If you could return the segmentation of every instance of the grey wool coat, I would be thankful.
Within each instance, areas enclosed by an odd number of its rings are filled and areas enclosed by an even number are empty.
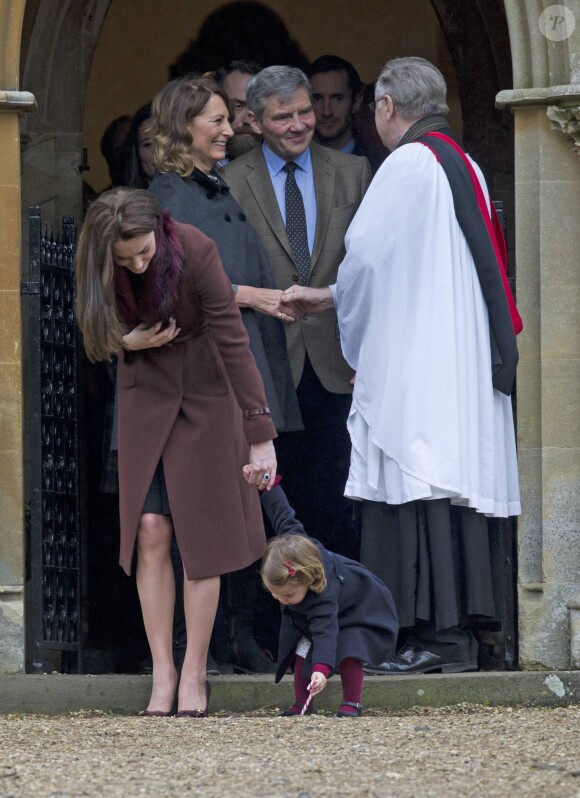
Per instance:
[[[303,601],[295,605],[282,607],[282,615],[276,676],[275,681],[279,681],[293,663],[298,642],[304,636],[312,642],[305,663],[305,675],[309,675],[313,664],[325,664],[336,670],[343,659],[350,657],[374,664],[382,663],[394,653],[399,628],[396,611],[390,591],[378,578],[359,563],[327,550],[317,541],[312,539],[318,546],[328,582],[326,589],[320,594],[308,591]],[[297,519],[280,486],[276,487],[261,495],[261,505],[277,534],[306,534],[302,525]]]
[[[267,256],[256,234],[239,205],[231,195],[225,182],[215,172],[208,176],[196,169],[191,177],[183,178],[176,173],[156,174],[148,189],[174,220],[197,227],[215,242],[227,275],[232,283],[255,287],[276,288]],[[242,320],[250,338],[250,348],[262,377],[272,418],[278,432],[287,432],[303,429],[288,357],[283,323],[276,318],[257,312],[251,308],[240,308]]]

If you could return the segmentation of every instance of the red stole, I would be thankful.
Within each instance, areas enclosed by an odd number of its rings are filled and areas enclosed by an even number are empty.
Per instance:
[[[424,136],[435,137],[443,141],[453,148],[455,152],[459,155],[467,168],[474,187],[479,209],[486,226],[496,257],[507,301],[511,319],[515,334],[517,335],[523,330],[523,323],[515,302],[507,277],[507,253],[505,241],[500,221],[493,203],[491,201],[491,219],[486,200],[478,178],[469,159],[459,145],[451,138],[439,132],[431,131]],[[440,160],[437,154],[433,149],[429,148],[438,160]],[[424,146],[428,146],[423,140]]]

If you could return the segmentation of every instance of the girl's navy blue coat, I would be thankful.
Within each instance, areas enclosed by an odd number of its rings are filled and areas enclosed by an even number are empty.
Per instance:
[[[275,681],[279,681],[293,663],[298,642],[304,635],[312,644],[306,658],[304,675],[309,676],[313,664],[321,663],[336,669],[343,658],[352,657],[375,665],[388,659],[394,651],[398,632],[398,622],[395,607],[390,591],[380,580],[359,563],[327,550],[316,540],[328,581],[326,589],[320,595],[308,590],[304,600],[297,605],[283,606],[277,669]],[[261,496],[261,503],[277,534],[306,534],[280,487],[276,487]]]

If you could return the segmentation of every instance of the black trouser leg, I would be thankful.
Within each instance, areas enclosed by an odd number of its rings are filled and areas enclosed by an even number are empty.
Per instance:
[[[220,625],[215,631],[213,642],[214,656],[218,661],[233,665],[237,669],[247,672],[262,673],[273,673],[276,669],[275,663],[268,659],[262,652],[255,641],[253,632],[254,618],[254,609],[256,600],[258,572],[258,562],[241,570],[222,575],[219,607],[220,617]]]
[[[338,394],[327,391],[322,385],[307,357],[297,392],[304,427],[303,431],[281,434],[275,442],[279,472],[282,476],[282,487],[307,533],[321,541],[328,549],[358,560],[359,530],[353,511],[353,502],[343,496],[350,465],[350,437],[346,425],[352,401],[351,394]]]
[[[417,624],[407,635],[406,644],[411,645],[418,649],[429,651],[453,662],[470,662],[477,663],[478,647],[477,641],[473,633],[470,629],[461,626],[457,626],[436,630],[428,625]]]

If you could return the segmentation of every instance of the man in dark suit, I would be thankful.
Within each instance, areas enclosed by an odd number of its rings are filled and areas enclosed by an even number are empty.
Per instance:
[[[367,157],[374,174],[384,160],[384,156],[367,150],[358,139],[353,128],[353,120],[360,108],[363,97],[363,87],[359,74],[352,64],[339,56],[331,55],[323,55],[316,59],[307,71],[312,87],[314,111],[316,118],[315,140],[324,146],[350,154]]]
[[[313,144],[315,121],[310,83],[303,71],[283,65],[264,69],[246,86],[250,124],[263,138],[262,144],[229,164],[225,169],[226,180],[266,249],[278,288],[284,290],[294,284],[322,287],[334,282],[344,253],[344,235],[372,178],[368,161]],[[306,316],[286,326],[288,350],[305,430],[281,435],[277,442],[279,468],[288,495],[307,531],[338,552],[356,556],[356,538],[349,506],[343,495],[350,457],[350,445],[346,425],[351,399],[353,373],[342,357],[335,310],[316,316]]]

